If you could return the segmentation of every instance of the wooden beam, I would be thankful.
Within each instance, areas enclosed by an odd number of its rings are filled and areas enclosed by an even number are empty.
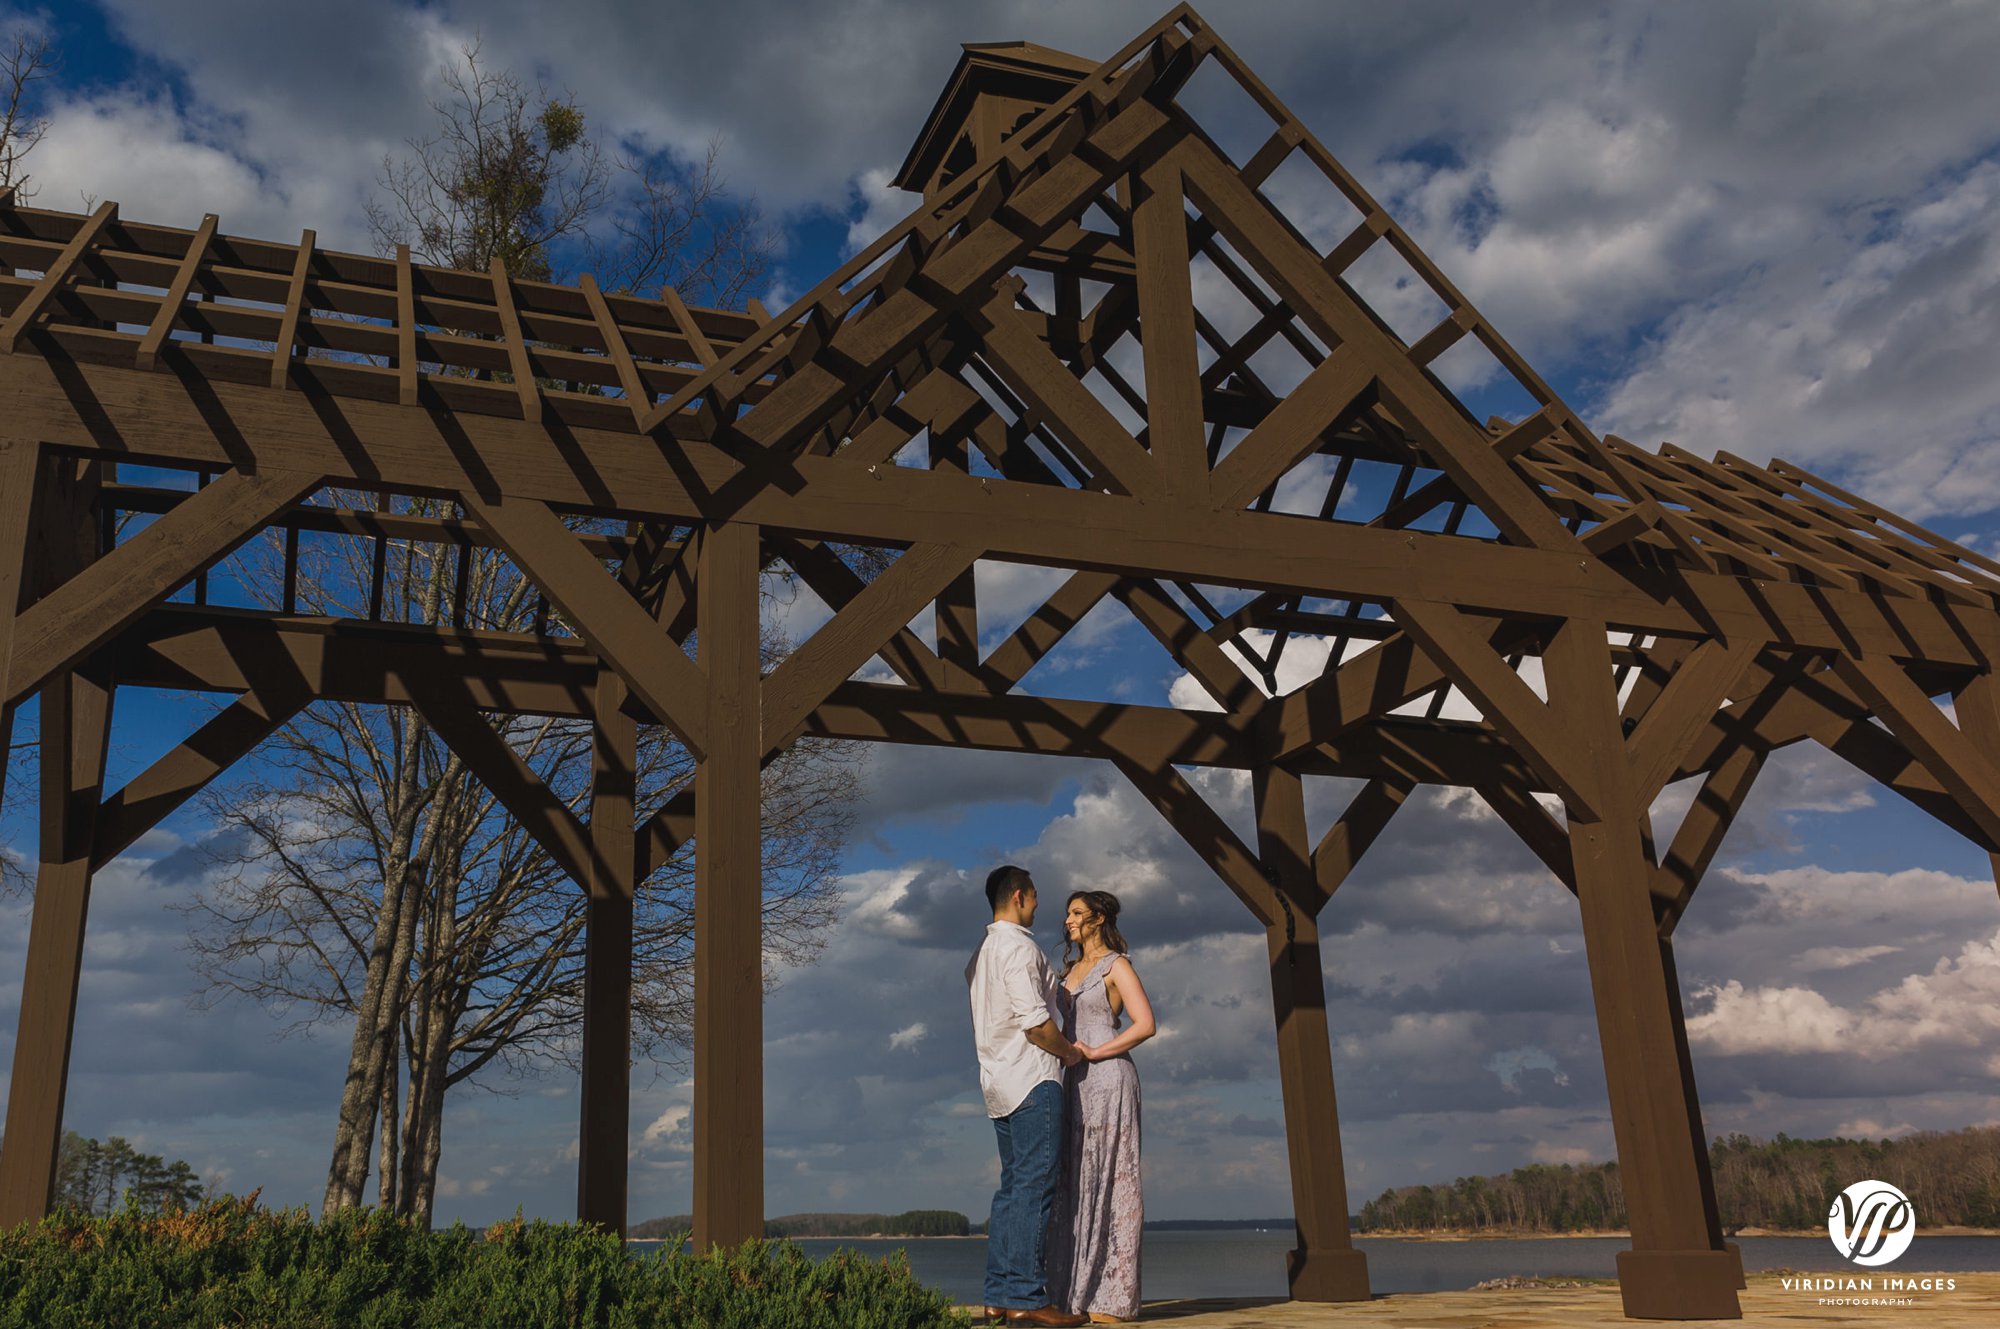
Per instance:
[[[637,727],[624,708],[626,687],[613,671],[601,670],[594,700],[592,766],[588,833],[592,850],[586,909],[578,1174],[578,1219],[623,1237],[627,1221],[627,1174],[630,1124],[631,1005],[633,982],[633,922],[637,853],[634,828],[637,754]]]
[[[99,805],[112,701],[110,686],[77,673],[65,673],[43,691],[42,834],[5,1117],[6,1131],[0,1142],[0,1227],[10,1228],[42,1219],[53,1202],[92,876],[92,818]]]
[[[1138,497],[1159,496],[1163,482],[1156,460],[1145,452],[1105,406],[1020,320],[1010,289],[984,307],[977,320],[983,357],[1030,407],[1040,413],[1046,424],[1091,470],[1090,485]]]
[[[653,406],[652,396],[641,377],[628,345],[592,274],[584,273],[578,281],[606,349],[606,353],[613,363],[624,398],[637,424],[641,427],[650,414]]]
[[[1963,811],[1988,835],[2000,840],[2000,770],[1968,735],[1954,726],[1900,665],[1886,659],[1835,655],[1832,662],[1833,671],[1880,717],[1899,741],[1918,758]]]
[[[1885,728],[1873,722],[1871,708],[1842,683],[1829,667],[1789,679],[1787,686],[1769,686],[1756,695],[1719,712],[1670,780],[1701,774],[1717,767],[1737,744],[1750,741],[1769,750],[1809,738],[1950,828],[1992,852],[2000,852],[2000,842],[1979,827],[1946,791],[1929,769]]]
[[[993,690],[1008,692],[1091,611],[1119,581],[1117,575],[1105,572],[1085,571],[1070,574],[1060,587],[1031,615],[989,653],[980,668],[981,677]]]
[[[0,353],[11,354],[19,350],[23,340],[60,290],[75,277],[79,262],[99,241],[105,228],[117,220],[117,204],[107,201],[98,206],[89,218],[80,225],[62,250],[50,263],[36,284],[14,309],[0,329]]]
[[[639,827],[635,855],[637,863],[634,880],[642,884],[670,860],[695,834],[695,790],[690,787],[681,789]]]
[[[1054,162],[1009,198],[1005,217],[987,217],[950,245],[929,256],[910,280],[862,318],[843,324],[822,354],[789,375],[737,429],[739,437],[768,456],[782,453],[811,433],[851,395],[850,381],[876,372],[940,328],[964,300],[987,289],[1078,209],[1156,144],[1181,132],[1161,109],[1139,98],[1100,122],[1069,155]],[[650,431],[668,420],[702,390],[702,378],[658,406],[647,425]]]
[[[577,633],[624,678],[635,696],[657,717],[670,726],[698,758],[705,747],[705,721],[694,699],[707,694],[700,670],[654,620],[577,541],[576,537],[546,505],[530,500],[484,497],[473,490],[460,495],[467,506],[560,610]]]
[[[1574,745],[1573,763],[1598,796],[1594,806],[1570,809],[1569,841],[1619,1163],[1628,1203],[1633,1248],[1619,1255],[1621,1295],[1628,1317],[1737,1316],[1737,1266],[1715,1223],[1712,1180],[1701,1158],[1707,1138],[1694,1107],[1691,1063],[1681,1056],[1682,1025],[1677,981],[1658,933],[1652,866],[1642,834],[1645,807],[1634,795],[1604,623],[1580,617],[1563,626],[1544,653],[1550,697]]]
[[[1975,675],[1954,694],[1954,704],[1960,727],[1984,752],[2000,751],[2000,677],[1990,672],[1982,672]],[[1991,855],[1996,875],[1996,885],[2000,885],[2000,852]]]
[[[28,560],[31,523],[38,497],[38,474],[41,452],[39,443],[12,438],[0,440],[0,796],[4,793],[12,742],[13,721],[17,703],[5,682],[9,674],[21,603],[28,593]]]
[[[1700,644],[1678,667],[1660,695],[1647,710],[1625,744],[1632,764],[1635,797],[1641,806],[1649,806],[1688,751],[1754,664],[1763,644],[1755,641],[1733,643],[1711,640]]]
[[[938,658],[961,678],[971,678],[977,670],[980,662],[977,580],[973,562],[969,562],[940,588],[934,598],[932,618]],[[931,464],[964,473],[970,469],[970,450],[964,437],[942,436],[933,429],[930,439]]]
[[[713,365],[720,359],[715,348],[699,327],[680,294],[670,283],[661,287],[660,299],[667,308],[676,326],[687,342],[696,359],[704,365]]]
[[[396,342],[395,367],[399,405],[412,408],[419,404],[419,365],[416,348],[416,321],[413,273],[409,246],[398,244],[395,255],[396,291]]]
[[[1311,911],[1317,915],[1405,803],[1415,785],[1398,777],[1381,777],[1369,781],[1322,837],[1310,856],[1316,893]]]
[[[1380,393],[1430,442],[1433,460],[1504,534],[1516,543],[1576,551],[1580,546],[1522,477],[1493,452],[1491,442],[1464,417],[1460,408],[1375,324],[1338,280],[1319,265],[1316,255],[1296,241],[1276,213],[1255,195],[1211,149],[1190,143],[1184,158],[1185,184],[1209,221],[1329,346],[1351,346],[1376,374]]]
[[[464,691],[448,679],[426,679],[412,687],[412,702],[441,739],[578,888],[586,890],[600,872],[594,862],[592,842],[574,813],[557,797],[540,776],[473,706]]]
[[[1330,739],[1375,715],[1383,715],[1450,680],[1443,668],[1418,650],[1414,641],[1401,631],[1348,660],[1330,659],[1322,677],[1275,699],[1263,716],[1268,741],[1276,759],[1281,761]]]
[[[1594,813],[1601,795],[1580,773],[1573,738],[1558,725],[1548,706],[1491,647],[1485,634],[1453,606],[1416,600],[1397,600],[1394,617],[1434,662],[1472,699],[1488,722],[1501,732],[1564,799],[1573,812]],[[1580,630],[1573,623],[1566,631]]]
[[[1157,582],[1141,579],[1124,579],[1115,586],[1112,593],[1183,668],[1187,669],[1197,682],[1223,709],[1250,717],[1266,706],[1266,697],[1258,685]]]
[[[305,285],[311,268],[316,245],[316,233],[308,227],[303,231],[287,288],[278,333],[273,345],[270,385],[274,390],[290,387],[290,372],[297,343],[297,330],[306,306]]]
[[[1297,776],[1281,767],[1265,766],[1253,772],[1259,859],[1278,889],[1283,916],[1266,924],[1297,1246],[1288,1256],[1288,1269],[1294,1297],[1301,1300],[1366,1301],[1370,1296],[1365,1255],[1354,1249],[1349,1232],[1347,1189],[1341,1143],[1316,907],[1302,907],[1302,901],[1324,902],[1308,852],[1302,785]]]
[[[1217,464],[1211,482],[1214,505],[1219,509],[1242,508],[1320,446],[1324,437],[1343,416],[1371,395],[1376,384],[1375,373],[1360,355],[1345,346],[1335,349]]]
[[[195,277],[207,254],[218,224],[217,216],[211,213],[206,215],[189,245],[185,256],[161,301],[159,311],[138,346],[134,362],[143,371],[157,368],[160,350],[168,340]]]
[[[425,516],[407,512],[387,512],[371,507],[344,507],[307,503],[293,507],[271,522],[273,528],[360,536],[370,540],[411,541],[434,544],[496,547],[496,542],[477,522],[451,517]],[[145,486],[119,482],[100,485],[101,509],[118,513],[139,512],[158,514],[172,511],[188,500],[194,491]],[[621,535],[581,533],[578,540],[595,556],[608,560],[620,559],[631,552],[636,541]]]
[[[860,598],[869,586],[845,561],[837,550],[823,542],[807,540],[783,540],[781,546],[786,561],[814,594],[838,615]],[[945,661],[905,625],[892,630],[876,652],[902,680],[916,686],[956,689],[966,685],[969,677]],[[936,551],[941,546],[918,546]],[[767,709],[773,700],[767,695]]]
[[[976,562],[978,550],[962,547],[925,547],[907,551],[798,648],[773,672],[763,686],[763,749],[788,747],[806,720],[832,690],[866,662],[924,606]]]
[[[1115,764],[1139,792],[1249,909],[1263,927],[1282,926],[1286,909],[1258,858],[1177,769],[1164,763],[1155,765],[1119,758]]]
[[[763,746],[759,696],[759,533],[754,526],[727,524],[709,528],[702,545],[697,634],[706,687],[699,695],[707,706],[703,725],[710,740],[697,766],[696,818],[693,1245],[698,1252],[763,1236],[763,970],[760,770]]]
[[[543,396],[535,374],[523,328],[515,306],[511,281],[502,258],[495,254],[489,268],[495,308],[499,319],[514,382],[520,402],[522,420],[540,422],[543,412]]]
[[[1655,870],[1652,892],[1663,904],[1659,928],[1662,936],[1670,938],[1747,798],[1767,756],[1765,748],[1749,743],[1739,744],[1708,774],[1674,837],[1668,852]]]
[[[1512,782],[1482,781],[1472,787],[1530,851],[1534,853],[1573,896],[1577,888],[1566,828],[1532,794]]]
[[[320,486],[316,473],[272,469],[228,472],[29,608],[17,621],[13,655],[4,694],[18,702],[58,671],[88,657],[181,583],[217,563],[291,505]]]
[[[1167,497],[1198,502],[1207,491],[1208,471],[1202,425],[1204,416],[1189,265],[1187,222],[1179,168],[1170,156],[1139,173],[1139,195],[1132,216],[1148,418],[1148,444]]]
[[[1423,532],[1381,530],[1278,514],[1218,513],[1193,524],[1184,510],[1113,496],[893,467],[855,473],[837,457],[797,456],[772,483],[708,498],[729,486],[741,466],[712,445],[684,438],[667,447],[625,432],[578,426],[562,441],[519,420],[461,412],[445,431],[433,415],[351,397],[274,396],[257,387],[210,380],[206,415],[176,382],[79,359],[59,381],[39,357],[21,357],[8,366],[6,402],[20,430],[93,457],[214,467],[237,466],[246,445],[217,438],[215,419],[255,419],[263,426],[248,448],[262,463],[320,470],[331,482],[432,492],[490,483],[515,496],[629,516],[686,520],[712,505],[778,530],[815,537],[895,545],[972,539],[998,560],[1122,572],[1140,566],[1157,576],[1338,598],[1436,597],[1444,584],[1454,602],[1482,612],[1542,618],[1589,612],[1621,628],[1668,635],[1763,639],[1797,649],[1851,649],[1975,667],[2000,656],[2000,614],[1968,607],[1663,568],[1615,567],[1564,553]],[[457,380],[439,380],[430,389],[449,394]]]
[[[94,872],[103,868],[286,723],[312,700],[310,691],[296,677],[268,679],[259,690],[240,695],[182,742],[105,800],[96,817],[91,863]]]

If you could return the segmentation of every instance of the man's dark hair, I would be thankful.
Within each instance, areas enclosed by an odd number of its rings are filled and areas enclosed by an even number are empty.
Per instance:
[[[1010,898],[1014,892],[1022,890],[1034,890],[1034,884],[1030,875],[1025,869],[1012,865],[1002,865],[991,872],[986,881],[986,894],[990,908],[997,911],[1002,900]]]

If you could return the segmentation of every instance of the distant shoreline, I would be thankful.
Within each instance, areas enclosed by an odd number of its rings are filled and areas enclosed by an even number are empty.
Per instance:
[[[1350,1234],[1357,1239],[1389,1239],[1419,1242],[1464,1242],[1575,1239],[1630,1239],[1628,1230],[1590,1230],[1555,1232],[1526,1229],[1491,1228],[1474,1230],[1407,1229],[1355,1231]],[[868,1242],[949,1241],[984,1240],[985,1233],[957,1235],[920,1235],[874,1233],[839,1236],[796,1236],[772,1240]],[[1211,1225],[1196,1220],[1167,1220],[1167,1227],[1146,1226],[1146,1231],[1279,1231],[1291,1224],[1252,1227],[1239,1220],[1219,1220]],[[1825,1238],[1825,1229],[1773,1229],[1749,1227],[1726,1233],[1726,1238]],[[1917,1236],[1961,1236],[2000,1237],[2000,1228],[1943,1225],[1919,1230]],[[663,1244],[665,1237],[627,1237],[627,1244]]]
[[[1554,1232],[1529,1229],[1486,1228],[1470,1230],[1448,1229],[1385,1229],[1353,1232],[1355,1238],[1390,1238],[1402,1240],[1444,1242],[1461,1241],[1590,1238],[1630,1238],[1629,1230],[1589,1230]],[[1826,1238],[1825,1228],[1800,1229],[1746,1228],[1724,1233],[1726,1238],[1749,1237]],[[1916,1236],[2000,1236],[2000,1229],[1954,1225],[1942,1225],[1929,1228],[1919,1227]]]

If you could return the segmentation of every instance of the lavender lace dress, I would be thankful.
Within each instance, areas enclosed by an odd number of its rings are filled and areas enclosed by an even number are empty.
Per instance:
[[[1128,1318],[1138,1316],[1140,1301],[1140,1249],[1143,1223],[1140,1164],[1140,1094],[1136,1070],[1128,1054],[1103,1061],[1084,1063],[1066,1072],[1066,1138],[1063,1171],[1049,1237],[1049,1286],[1053,1302],[1075,1313],[1093,1313]],[[1066,1035],[1092,1047],[1112,1039],[1120,1024],[1111,1009],[1104,979],[1117,956],[1107,956],[1091,969],[1076,992],[1061,984],[1057,993]]]

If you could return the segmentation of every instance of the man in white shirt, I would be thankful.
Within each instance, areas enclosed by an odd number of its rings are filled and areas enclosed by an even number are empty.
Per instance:
[[[985,887],[994,918],[966,970],[984,1101],[996,1129],[1002,1174],[989,1217],[985,1301],[988,1322],[1040,1326],[1079,1326],[1086,1320],[1049,1304],[1046,1269],[1046,1235],[1058,1180],[1064,1133],[1062,1068],[1082,1061],[1083,1053],[1061,1032],[1054,971],[1030,932],[1037,905],[1035,885],[1026,870],[1008,864],[992,871]]]

